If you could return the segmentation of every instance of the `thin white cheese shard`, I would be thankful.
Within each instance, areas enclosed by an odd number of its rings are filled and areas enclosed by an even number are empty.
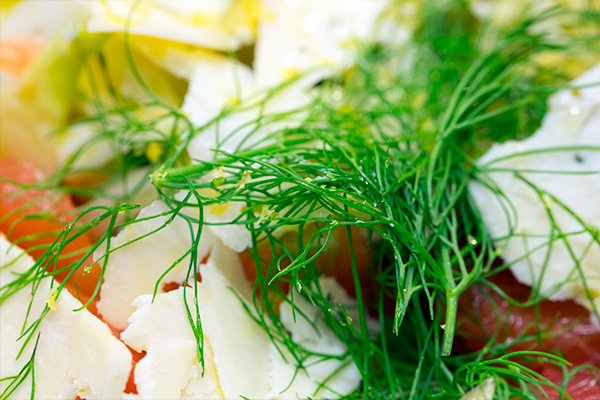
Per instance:
[[[271,390],[266,399],[314,398],[312,399],[333,398],[347,395],[354,391],[361,382],[361,375],[352,358],[348,357],[343,361],[336,359],[325,359],[312,355],[307,357],[303,362],[304,370],[299,368],[286,346],[279,345],[279,349],[284,354],[285,360],[272,342],[270,352],[271,366],[269,379]],[[294,296],[294,305],[297,309],[294,322],[294,310],[288,302],[283,302],[280,306],[280,320],[290,333],[294,342],[308,350],[319,354],[335,356],[342,356],[347,353],[347,347],[326,324],[321,309],[314,306],[296,292]],[[346,295],[341,287],[331,278],[323,278],[321,287],[325,295],[332,297],[332,303],[338,303],[347,299]],[[300,312],[307,317],[302,316]]]
[[[132,303],[136,310],[129,319],[130,325],[121,335],[122,340],[136,351],[147,351],[146,355],[137,363],[134,377],[140,399],[176,399],[185,398],[208,399],[223,399],[210,346],[206,337],[204,343],[204,358],[205,368],[203,378],[201,366],[197,358],[196,341],[185,309],[183,287],[181,289],[158,295],[152,303],[152,295],[142,295]],[[188,305],[194,316],[196,311],[192,287],[186,293]]]
[[[188,251],[192,245],[190,228],[182,216],[178,216],[161,230],[156,231],[169,220],[170,215],[157,216],[168,211],[168,207],[159,200],[140,211],[135,223],[126,227],[115,237],[111,241],[111,250],[122,247],[110,253],[101,290],[101,299],[97,302],[98,310],[107,323],[120,330],[127,328],[127,320],[135,309],[131,304],[139,295],[154,293],[154,288],[160,276]],[[190,257],[186,256],[163,279],[159,288],[159,294],[166,283],[175,282],[182,283],[187,275]],[[205,229],[202,233],[198,248],[198,261],[202,260],[210,251],[214,243],[214,237]],[[105,253],[105,247],[101,247],[94,255],[94,260],[99,260]],[[145,220],[147,217],[158,217]]]
[[[249,295],[249,284],[244,278],[242,269],[236,254],[220,244],[212,252],[207,263],[201,266],[202,281],[198,289],[199,306],[204,336],[204,346],[205,375],[201,377],[201,368],[196,357],[196,343],[185,308],[183,293],[183,288],[167,293],[157,295],[155,301],[151,304],[151,296],[141,296],[133,302],[137,309],[129,320],[131,325],[122,333],[122,339],[137,351],[146,350],[147,354],[138,364],[135,371],[135,380],[141,399],[218,398],[230,399],[244,397],[255,399],[264,398],[269,389],[268,382],[268,358],[269,340],[267,335],[250,316],[244,308],[242,301],[232,290],[239,288],[242,299]],[[195,314],[194,288],[187,288],[186,295],[190,310]]]
[[[550,98],[548,111],[539,130],[528,139],[497,144],[478,161],[481,168],[503,169],[480,174],[479,178],[503,196],[498,196],[479,181],[471,182],[470,191],[482,215],[486,228],[502,251],[501,255],[505,262],[512,264],[511,269],[519,281],[531,286],[539,286],[541,292],[556,300],[572,299],[591,308],[583,283],[584,278],[593,299],[600,299],[600,246],[597,241],[600,226],[600,86],[577,90],[559,92]],[[573,81],[574,86],[600,82],[600,64]],[[515,172],[533,185],[539,192],[517,176]],[[559,151],[541,152],[550,147]],[[512,230],[513,236],[508,240],[504,239]],[[574,146],[581,146],[580,150],[569,150]]]
[[[89,32],[124,32],[129,18],[129,26],[131,34],[160,38],[197,46],[221,50],[234,50],[252,41],[254,34],[255,15],[258,11],[256,2],[244,2],[237,0],[205,0],[199,1],[177,0],[160,0],[139,2],[135,12],[130,16],[131,11],[136,1],[130,0],[112,1],[92,0],[92,11],[93,15],[87,26]]]
[[[126,346],[113,336],[108,326],[86,310],[75,312],[73,310],[81,307],[81,303],[63,289],[48,313],[43,319],[38,328],[40,337],[35,358],[35,398],[52,399],[62,399],[79,397],[87,399],[120,399],[123,395],[132,365],[132,356]],[[24,341],[16,341],[21,333],[31,294],[31,283],[3,302],[0,308],[0,369],[2,378],[16,375],[31,357],[37,333],[17,361],[16,357]],[[17,247],[13,247],[4,237],[0,237],[0,283],[3,287],[17,279],[17,274],[22,274],[34,265],[34,260]],[[44,279],[37,288],[30,314],[28,325],[41,314],[47,302],[53,303],[50,287],[50,279]],[[29,398],[31,387],[31,374],[12,395],[14,399]],[[0,382],[0,390],[4,390],[9,381]]]

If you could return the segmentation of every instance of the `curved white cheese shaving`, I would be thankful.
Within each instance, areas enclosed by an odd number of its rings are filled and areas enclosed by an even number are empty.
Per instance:
[[[78,396],[88,399],[121,399],[131,370],[132,356],[128,349],[114,336],[105,324],[86,310],[75,312],[73,310],[81,307],[81,303],[64,289],[56,300],[55,310],[51,310],[44,318],[38,328],[40,338],[35,359],[35,398],[51,399],[74,398]],[[24,341],[16,341],[20,334],[29,303],[31,288],[31,283],[7,299],[0,308],[0,364],[1,378],[17,375],[19,371],[32,355],[36,335],[27,346],[21,358],[15,359]],[[0,285],[4,286],[15,279],[15,273],[22,273],[34,266],[34,260],[17,247],[13,247],[8,251],[11,245],[4,237],[0,237]],[[39,316],[45,307],[50,288],[50,279],[45,279],[39,284],[30,312],[29,323]],[[12,398],[28,398],[31,387],[31,374],[26,381],[22,383]],[[4,390],[8,382],[0,382],[0,390]],[[19,256],[18,260],[7,268],[3,268]]]
[[[147,217],[158,215],[169,210],[164,203],[157,201],[142,209],[137,218],[138,222],[128,226],[111,240],[111,250],[130,241],[126,246],[109,254],[109,258],[101,290],[101,298],[98,302],[98,311],[109,324],[117,329],[122,330],[127,327],[127,320],[134,310],[131,304],[135,298],[141,295],[153,293],[156,283],[161,275],[191,247],[191,237],[188,223],[181,217],[177,217],[163,229],[137,241],[132,241],[156,230],[168,220],[170,216],[163,216],[144,221],[138,221]],[[189,255],[179,263],[163,280],[159,292],[166,283],[173,282],[183,283],[189,267]],[[214,237],[204,229],[198,248],[198,260],[202,260],[210,251],[214,243]],[[94,259],[99,260],[106,250],[102,246],[94,255]]]
[[[335,359],[330,359],[318,362],[319,358],[315,356],[309,356],[304,362],[305,370],[298,370],[294,359],[285,346],[279,346],[285,357],[285,361],[275,346],[271,343],[270,353],[271,363],[269,381],[272,388],[266,399],[312,398],[318,399],[325,398],[335,398],[349,394],[357,388],[361,380],[361,374],[351,358],[346,359],[347,365],[339,372],[332,376],[336,370],[342,366],[345,362]],[[307,317],[305,318],[296,311],[296,317],[294,322],[294,313],[291,305],[284,301],[280,306],[280,315],[281,321],[285,327],[291,333],[293,341],[310,351],[318,353],[337,356],[344,355],[347,351],[347,347],[331,330],[326,324],[320,308],[315,307],[296,292],[293,305]],[[323,294],[331,296],[333,304],[345,302],[348,298],[343,289],[331,278],[321,278]],[[316,327],[317,331],[306,318],[310,320]],[[324,388],[319,387],[325,382]]]
[[[584,227],[548,195],[540,197],[537,192],[510,172],[491,172],[486,180],[504,193],[518,211],[516,216],[506,201],[502,200],[477,181],[470,185],[471,192],[480,210],[487,229],[493,238],[502,238],[509,233],[508,219],[502,206],[507,207],[515,234],[539,235],[527,237],[513,236],[508,241],[498,240],[497,245],[503,248],[502,257],[507,263],[513,263],[511,270],[520,282],[531,285],[541,280],[540,290],[547,293],[558,285],[563,285],[551,298],[557,300],[572,299],[588,307],[592,306],[585,293],[579,272],[569,250],[562,239],[556,238],[549,253],[548,242],[551,231],[551,223],[545,206],[550,207],[556,223],[565,234],[571,234],[567,239],[585,277],[593,298],[600,298],[600,247],[587,232],[581,233]],[[528,180],[541,189],[556,197],[593,229],[600,228],[600,150],[566,151],[551,152],[514,157],[491,164],[490,168],[510,168],[518,170],[548,170],[552,171],[597,172],[592,174],[520,173]],[[596,86],[572,92],[564,91],[552,96],[549,102],[549,109],[538,131],[531,137],[522,141],[512,141],[496,145],[478,162],[481,166],[502,157],[518,153],[552,147],[581,146],[600,146],[600,88]],[[600,64],[574,81],[573,86],[600,82]]]

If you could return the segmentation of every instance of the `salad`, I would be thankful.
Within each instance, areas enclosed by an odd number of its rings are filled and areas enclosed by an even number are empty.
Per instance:
[[[0,399],[334,399],[599,399],[600,393],[600,5],[597,1],[375,0],[115,0],[1,1],[0,6]]]

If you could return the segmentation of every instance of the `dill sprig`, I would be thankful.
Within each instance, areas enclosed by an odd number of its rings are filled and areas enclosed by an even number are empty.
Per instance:
[[[469,198],[467,184],[493,170],[488,166],[478,167],[473,160],[493,142],[526,136],[539,125],[548,95],[562,87],[545,85],[531,72],[534,57],[548,51],[587,51],[597,44],[597,37],[572,36],[565,44],[533,29],[552,19],[567,18],[598,28],[593,9],[580,14],[553,8],[525,22],[489,48],[476,42],[480,31],[463,23],[474,20],[464,2],[452,2],[451,11],[427,1],[422,26],[416,33],[414,41],[400,46],[364,44],[357,49],[355,66],[322,82],[312,93],[313,99],[307,107],[282,113],[268,113],[266,105],[289,87],[293,80],[230,106],[203,127],[194,127],[183,113],[154,94],[138,73],[126,30],[124,38],[125,54],[134,75],[147,97],[129,105],[112,85],[107,73],[93,77],[107,87],[112,104],[106,104],[98,90],[91,99],[96,114],[78,120],[69,126],[94,125],[100,129],[74,153],[53,178],[34,187],[111,200],[114,205],[88,208],[56,240],[31,270],[0,290],[0,302],[29,284],[63,271],[46,272],[68,243],[107,219],[109,226],[101,240],[67,268],[70,277],[102,243],[107,249],[99,261],[104,272],[110,253],[126,245],[109,249],[112,231],[138,222],[131,213],[124,222],[117,222],[117,216],[135,209],[127,204],[143,186],[143,181],[115,196],[108,189],[139,166],[148,166],[157,195],[171,208],[168,219],[185,218],[194,244],[173,266],[190,255],[188,276],[196,276],[199,262],[195,251],[205,225],[238,224],[252,233],[252,248],[248,250],[256,268],[252,305],[244,307],[280,349],[286,347],[300,371],[312,356],[324,360],[334,356],[311,352],[295,343],[279,322],[278,305],[281,301],[293,302],[284,289],[287,285],[322,309],[326,323],[348,347],[347,354],[336,358],[356,363],[364,381],[352,398],[456,398],[490,375],[496,379],[502,397],[536,398],[532,386],[543,392],[545,385],[564,391],[526,365],[538,361],[566,365],[561,358],[537,351],[510,353],[511,344],[497,344],[493,337],[478,354],[451,355],[459,296],[474,283],[502,291],[487,279],[504,268],[492,268],[499,254],[485,230],[481,217]],[[318,259],[332,237],[341,233],[348,236],[359,320],[355,327],[343,308],[335,307],[320,288]],[[252,130],[233,153],[221,149],[236,132],[220,138],[212,161],[190,160],[185,150],[190,140],[229,116],[255,109],[257,117],[245,125]],[[352,226],[368,232],[375,257],[370,271],[376,295],[367,296],[369,287],[360,281],[354,253]],[[102,142],[110,143],[115,161],[95,170],[73,167],[86,150]],[[204,207],[229,203],[243,203],[244,211],[233,220],[217,223],[203,220]],[[63,184],[70,173],[87,172],[107,173],[112,177],[96,187],[83,189]],[[203,333],[198,309],[185,304],[198,346],[198,360],[202,360]],[[525,304],[504,296],[515,305],[536,305],[550,294],[534,290]],[[366,325],[371,314],[377,314],[382,333],[374,340]],[[23,329],[25,344],[31,339],[44,314]],[[156,160],[143,153],[151,143],[158,143],[163,151]],[[441,35],[460,44],[456,48],[439,45]],[[437,32],[427,23],[437,20],[450,32]],[[99,209],[103,214],[86,223],[85,216]],[[288,241],[283,232],[292,228],[296,239]],[[531,336],[518,337],[512,344],[530,341]],[[85,307],[93,300],[100,289],[101,279]],[[294,122],[283,128],[277,124],[293,117]],[[417,54],[416,61],[405,61],[405,54]],[[390,300],[394,306],[393,317],[386,312]],[[188,193],[182,201],[174,197],[179,191]],[[202,189],[211,189],[211,196],[204,196]],[[307,318],[296,308],[296,318]],[[69,278],[58,286],[59,294]],[[540,329],[539,337],[551,334]],[[106,64],[99,53],[99,66]]]

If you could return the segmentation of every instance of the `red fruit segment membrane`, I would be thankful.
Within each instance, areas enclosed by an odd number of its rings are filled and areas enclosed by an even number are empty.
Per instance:
[[[481,288],[472,287],[461,296],[459,304],[457,349],[462,352],[479,351],[494,336],[497,343],[513,343],[509,351],[531,350],[557,353],[573,364],[570,370],[579,365],[585,364],[600,367],[600,331],[591,323],[589,310],[571,301],[541,301],[536,313],[536,307],[517,307],[512,305],[489,287]],[[575,400],[600,400],[600,373],[596,370],[585,369],[576,373],[568,382],[566,390]],[[519,302],[527,301],[531,292],[531,288],[518,282],[510,272],[506,270],[489,279],[509,296]],[[549,364],[529,366],[558,385],[562,386],[563,372]],[[547,388],[550,399],[559,399],[559,394],[555,389]],[[539,330],[550,333],[547,337],[539,338],[537,334]],[[529,340],[523,342],[518,338],[529,335]]]
[[[0,231],[4,233],[11,242],[28,251],[31,256],[38,259],[44,254],[48,246],[52,244],[67,224],[73,221],[76,215],[70,196],[61,194],[57,194],[50,190],[42,190],[34,189],[26,190],[5,180],[0,180]],[[34,165],[27,161],[15,159],[2,159],[0,163],[0,177],[25,184],[34,184],[44,179],[44,174]],[[83,265],[76,272],[67,283],[66,287],[75,296],[85,303],[93,292],[99,279],[100,267],[94,266],[89,273],[85,274]],[[78,237],[63,249],[63,254],[76,253],[71,257],[60,257],[56,268],[63,268],[80,259],[83,255],[77,252],[86,248],[91,244],[86,234]],[[59,282],[67,276],[68,270],[55,276]],[[86,260],[85,265],[92,265],[91,260]],[[47,268],[53,271],[54,263]],[[78,297],[76,286],[79,292]]]

